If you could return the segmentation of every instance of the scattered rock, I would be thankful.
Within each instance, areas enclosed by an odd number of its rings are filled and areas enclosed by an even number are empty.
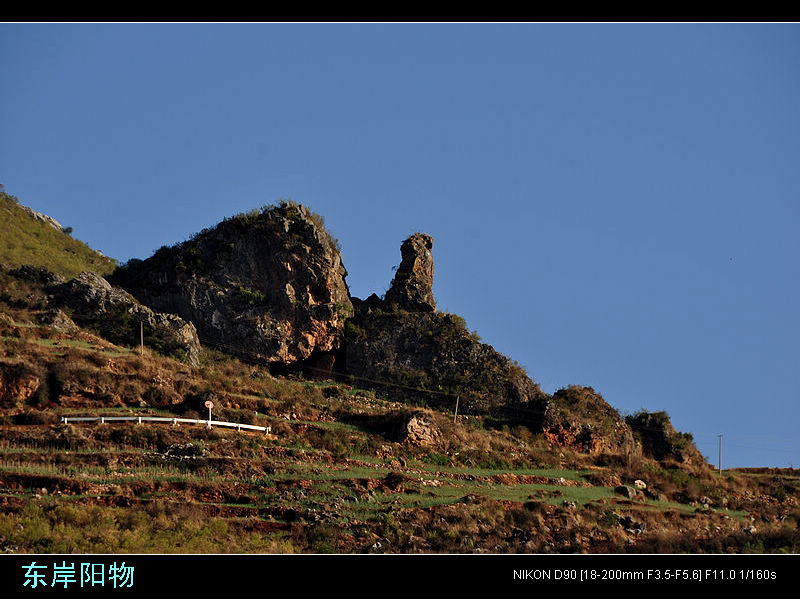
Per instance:
[[[185,443],[183,444],[173,444],[167,447],[166,451],[164,453],[165,456],[171,458],[176,458],[180,460],[185,459],[190,459],[199,457],[203,455],[203,448],[192,443]]]
[[[620,526],[626,530],[626,532],[633,533],[638,535],[644,533],[646,530],[646,526],[644,522],[639,522],[635,521],[629,516],[618,517],[618,522]]]
[[[643,481],[639,479],[636,479],[633,484],[636,488],[640,490],[644,490],[647,489],[647,484]]]

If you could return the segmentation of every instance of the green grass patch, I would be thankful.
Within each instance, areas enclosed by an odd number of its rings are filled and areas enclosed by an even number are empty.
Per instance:
[[[116,261],[100,255],[83,242],[75,239],[70,235],[36,219],[22,209],[15,197],[4,192],[0,192],[0,230],[4,231],[0,239],[0,262],[16,266],[27,264],[48,269],[67,278],[75,277],[84,271],[92,271],[102,275],[110,274],[116,268]]]

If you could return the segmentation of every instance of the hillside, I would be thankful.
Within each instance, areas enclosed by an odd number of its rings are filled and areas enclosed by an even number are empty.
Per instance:
[[[452,553],[800,552],[800,478],[795,471],[714,471],[693,445],[691,435],[676,431],[663,411],[622,415],[594,388],[571,385],[549,396],[521,368],[480,340],[457,315],[438,313],[432,293],[432,237],[417,233],[402,243],[403,261],[385,298],[350,298],[336,244],[317,216],[301,206],[286,203],[227,220],[190,240],[117,270],[109,280],[87,272],[73,278],[30,266],[0,269],[0,550],[14,553],[225,552]],[[213,402],[213,419],[270,428],[268,434],[172,421],[208,418],[207,402]],[[64,417],[163,417],[167,422],[63,422]],[[10,245],[21,246],[26,234],[9,227]]]
[[[68,278],[76,276],[83,271],[93,271],[103,275],[113,271],[117,262],[93,250],[85,243],[75,239],[63,230],[57,222],[21,205],[15,196],[0,192],[0,239],[0,263],[12,266],[29,265],[46,268],[55,273]]]
[[[207,349],[199,370],[147,350],[144,357],[79,329],[70,333],[15,320],[14,310],[2,304],[0,340],[0,549],[9,552],[516,552],[759,552],[800,550],[800,479],[795,472],[726,472],[720,477],[707,468],[607,452],[594,454],[558,444],[523,427],[497,429],[487,416],[458,416],[390,401],[380,394],[341,383],[272,376],[267,369]],[[60,423],[61,417],[130,415],[203,418],[207,399],[215,403],[213,418],[272,427],[269,435],[187,425],[116,423]]]

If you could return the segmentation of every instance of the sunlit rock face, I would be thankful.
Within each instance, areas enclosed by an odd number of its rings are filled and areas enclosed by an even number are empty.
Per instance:
[[[322,218],[299,205],[285,201],[280,205],[236,216],[200,233],[185,243],[169,248],[162,248],[149,259],[130,263],[116,272],[113,279],[144,303],[158,310],[175,313],[194,323],[203,344],[252,360],[287,365],[306,359],[316,353],[336,350],[342,341],[345,319],[353,313],[338,244],[325,230]]]

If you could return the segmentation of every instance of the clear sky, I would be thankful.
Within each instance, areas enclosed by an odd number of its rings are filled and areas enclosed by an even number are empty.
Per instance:
[[[693,432],[699,449],[716,463],[719,432],[723,437],[723,466],[800,466],[800,316],[800,235],[800,26],[789,24],[474,24],[382,25],[0,24],[0,182],[23,202],[73,227],[75,236],[116,259],[145,258],[162,245],[176,243],[230,215],[288,197],[319,212],[342,245],[351,293],[360,297],[385,291],[400,260],[400,241],[417,230],[434,235],[435,293],[440,309],[458,313],[487,342],[518,361],[548,393],[572,383],[592,386],[623,414],[643,408],[668,411],[679,430]]]

